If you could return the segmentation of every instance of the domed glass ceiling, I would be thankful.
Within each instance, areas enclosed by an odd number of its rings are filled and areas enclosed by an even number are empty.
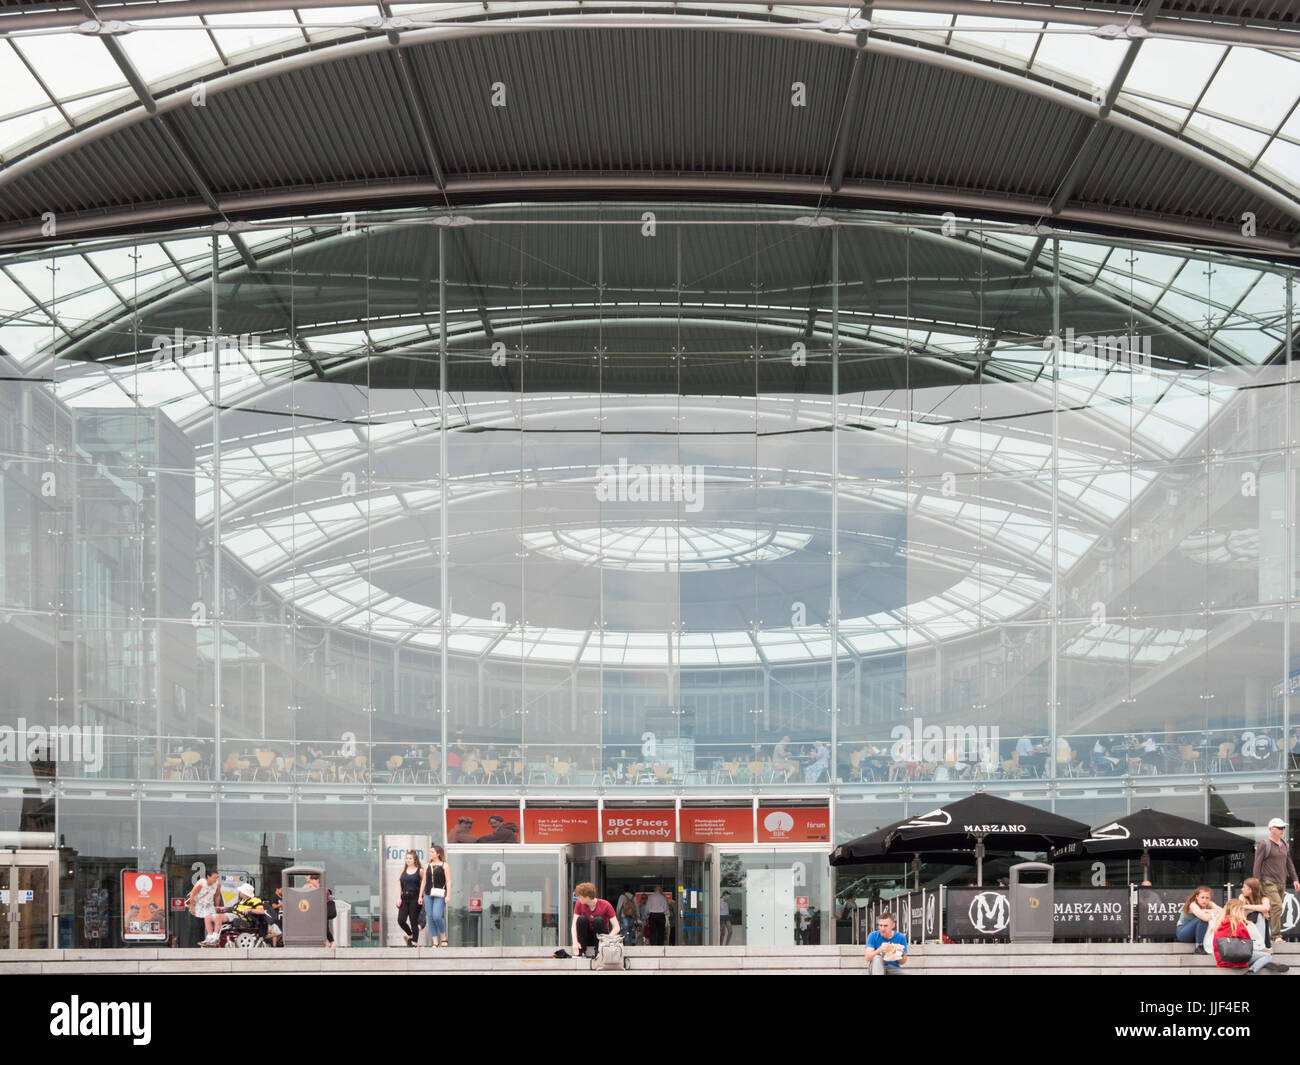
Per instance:
[[[546,556],[605,568],[654,572],[678,572],[732,568],[785,557],[807,546],[811,535],[781,530],[760,533],[752,529],[714,528],[683,525],[679,526],[601,527],[523,532],[520,538],[525,549]]]
[[[440,407],[436,391],[329,380],[329,368],[388,357],[437,364],[437,314],[419,310],[377,321],[325,300],[317,309],[296,296],[295,327],[227,341],[221,352],[220,396],[210,360],[200,353],[168,354],[164,311],[181,299],[205,322],[214,238],[184,232],[145,241],[100,241],[0,261],[0,347],[12,375],[48,382],[72,409],[159,409],[195,446],[195,518],[211,530],[219,483],[222,544],[232,558],[305,617],[370,637],[459,654],[561,664],[740,666],[895,653],[1040,615],[1053,585],[1099,543],[1122,538],[1127,511],[1164,470],[1176,468],[1235,395],[1284,380],[1273,361],[1286,347],[1286,292],[1276,269],[1174,246],[1119,245],[1080,236],[1059,241],[1061,294],[1101,307],[1114,330],[1136,323],[1154,333],[1156,362],[1135,374],[1098,355],[1074,350],[1068,372],[1053,372],[1049,345],[1029,327],[966,320],[953,298],[964,290],[1025,285],[1043,307],[1055,283],[1044,256],[1033,275],[1023,265],[1035,239],[1005,224],[973,225],[942,247],[979,265],[968,274],[963,260],[907,283],[911,318],[847,297],[836,312],[842,375],[861,365],[917,367],[917,352],[953,377],[847,389],[836,397],[816,392],[645,394],[562,389],[451,389]],[[626,576],[754,574],[748,595],[773,579],[780,595],[800,587],[810,603],[829,596],[828,555],[855,550],[864,585],[902,579],[902,590],[844,606],[836,625],[664,625],[651,615],[644,631],[537,611],[508,623],[451,601],[443,619],[435,587],[414,591],[393,575],[429,563],[441,521],[453,558],[481,543],[497,551],[495,568],[525,572],[541,562]],[[729,514],[621,517],[585,504],[596,468],[617,453],[607,430],[633,425],[679,439],[730,433],[747,443],[709,458],[710,484],[743,504]],[[753,331],[809,314],[777,281],[767,290],[670,296],[655,288],[548,293],[545,311],[571,323],[595,312],[607,341],[648,321],[664,347],[693,308]],[[326,220],[250,228],[241,238],[263,268],[301,294],[334,267],[339,225]],[[486,352],[488,335],[527,329],[515,291],[495,280],[486,301],[447,310],[447,342],[459,352]],[[842,248],[886,222],[915,235],[907,244],[914,256],[934,244],[925,219],[842,214]],[[215,238],[223,282],[262,293],[229,235]],[[436,442],[444,431],[466,457],[447,471],[447,506],[437,485]],[[1171,627],[1141,636],[1142,655],[1175,654],[1188,630]],[[1070,641],[1070,654],[1110,656],[1127,629]],[[366,233],[413,231],[425,218],[406,214],[363,218]],[[840,478],[834,478],[816,433],[841,441]],[[470,217],[493,241],[504,215],[486,210]],[[872,466],[871,451],[908,460],[894,474]],[[799,492],[769,504],[778,517],[758,513],[765,492]],[[398,275],[401,265],[372,258],[374,276]],[[865,262],[890,249],[872,239],[860,247]],[[419,453],[422,465],[403,475],[390,466]],[[544,227],[567,220],[566,207],[536,217]],[[906,578],[918,568],[938,576],[924,587]],[[631,327],[611,315],[617,306],[637,311]],[[773,227],[801,217],[771,208]],[[211,438],[221,409],[219,448]]]

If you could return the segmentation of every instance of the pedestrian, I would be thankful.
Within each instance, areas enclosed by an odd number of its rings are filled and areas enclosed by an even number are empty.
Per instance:
[[[1222,968],[1245,969],[1244,974],[1273,973],[1286,973],[1290,967],[1271,960],[1271,956],[1251,934],[1252,925],[1246,918],[1244,904],[1240,898],[1227,901],[1214,940],[1214,952],[1217,966]],[[1233,959],[1225,955],[1232,940],[1245,940],[1248,946],[1242,949],[1240,959]]]
[[[398,924],[404,935],[408,947],[418,946],[419,928],[419,908],[418,903],[422,875],[418,855],[415,850],[407,850],[405,858],[405,864],[399,878]]]
[[[902,967],[907,961],[907,940],[905,935],[896,929],[895,921],[892,913],[883,913],[877,920],[877,929],[868,936],[864,957],[869,966],[868,971],[869,975],[894,975],[903,973]]]
[[[1273,942],[1285,942],[1282,934],[1283,898],[1288,882],[1296,892],[1300,892],[1300,878],[1283,837],[1287,823],[1276,816],[1268,822],[1268,838],[1260,841],[1256,848],[1253,869],[1253,877],[1261,881],[1263,892],[1270,902],[1269,917],[1272,938]]]
[[[1254,877],[1245,879],[1241,895],[1247,920],[1260,930],[1262,937],[1262,944],[1265,949],[1271,949],[1272,935],[1269,921],[1271,908],[1271,903],[1268,897],[1264,894],[1261,882]]]
[[[622,891],[615,904],[615,909],[620,925],[624,944],[628,946],[633,945],[638,911],[636,897],[630,886],[625,884]]]
[[[721,894],[719,905],[720,937],[720,945],[726,946],[730,944],[733,932],[730,911],[729,891],[724,890]]]
[[[659,885],[654,885],[650,894],[646,900],[645,908],[647,927],[650,944],[654,946],[663,946],[665,942],[665,933],[669,909],[667,897],[662,893]]]
[[[435,947],[448,945],[445,920],[446,904],[450,886],[450,875],[444,848],[434,844],[429,862],[425,868],[420,887],[420,900],[425,909],[431,942]]]
[[[326,887],[325,891],[327,904],[326,921],[326,937],[328,946],[334,946],[333,923],[337,917],[337,909],[330,890]],[[306,879],[308,888],[316,889],[321,886],[320,876],[316,874],[308,874]]]
[[[192,916],[203,924],[204,934],[199,940],[199,946],[214,946],[219,938],[219,930],[221,922],[217,920],[216,899],[219,888],[220,878],[217,870],[212,870],[194,884],[187,898],[187,907]]]
[[[575,887],[576,900],[571,925],[571,939],[574,956],[581,956],[586,953],[593,957],[598,946],[598,936],[608,934],[618,925],[614,909],[608,901],[597,898],[595,885],[587,881]]]
[[[1211,926],[1217,927],[1222,917],[1222,910],[1213,901],[1213,892],[1209,886],[1200,886],[1191,893],[1183,905],[1177,924],[1175,937],[1178,942],[1196,944],[1193,953],[1206,953],[1203,944],[1206,934]]]

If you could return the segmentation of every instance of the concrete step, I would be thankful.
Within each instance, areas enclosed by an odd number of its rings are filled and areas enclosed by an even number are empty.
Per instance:
[[[586,959],[553,959],[545,948],[336,949],[298,948],[244,950],[132,948],[96,950],[0,951],[0,974],[209,974],[237,972],[255,974],[405,973],[454,974],[579,974],[592,972]],[[1193,954],[1186,945],[1165,943],[1023,944],[918,944],[909,952],[908,975],[1069,975],[1236,976],[1239,972],[1217,968],[1210,957]],[[862,947],[844,945],[807,947],[634,947],[627,950],[631,974],[688,973],[727,975],[866,973]],[[1278,944],[1274,957],[1300,970],[1300,944]]]

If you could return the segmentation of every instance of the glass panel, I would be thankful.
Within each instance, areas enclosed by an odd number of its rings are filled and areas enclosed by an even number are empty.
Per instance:
[[[16,867],[16,877],[10,887],[10,906],[17,909],[17,921],[14,930],[14,948],[19,949],[45,949],[54,945],[51,941],[51,887],[48,867],[20,865]]]
[[[792,946],[834,942],[829,916],[822,912],[822,900],[829,869],[823,852],[759,852],[731,853],[719,851],[721,891],[726,891],[734,929],[732,945],[763,946]]]
[[[713,904],[711,900],[711,874],[712,862],[707,860],[684,859],[682,863],[682,880],[678,887],[676,911],[677,931],[674,944],[680,946],[711,946]]]
[[[559,864],[555,853],[521,853],[517,851],[452,851],[447,854],[452,871],[452,886],[448,909],[448,933],[450,946],[503,947],[558,947],[561,934],[567,942],[571,905],[560,897],[562,889],[558,876]]]

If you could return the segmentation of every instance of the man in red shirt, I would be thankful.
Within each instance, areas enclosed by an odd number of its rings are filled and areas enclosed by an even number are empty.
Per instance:
[[[598,944],[598,935],[607,934],[617,928],[617,919],[612,905],[606,900],[597,898],[595,885],[586,881],[575,888],[576,900],[572,919],[571,934],[574,956],[581,956],[589,947],[593,956]]]

